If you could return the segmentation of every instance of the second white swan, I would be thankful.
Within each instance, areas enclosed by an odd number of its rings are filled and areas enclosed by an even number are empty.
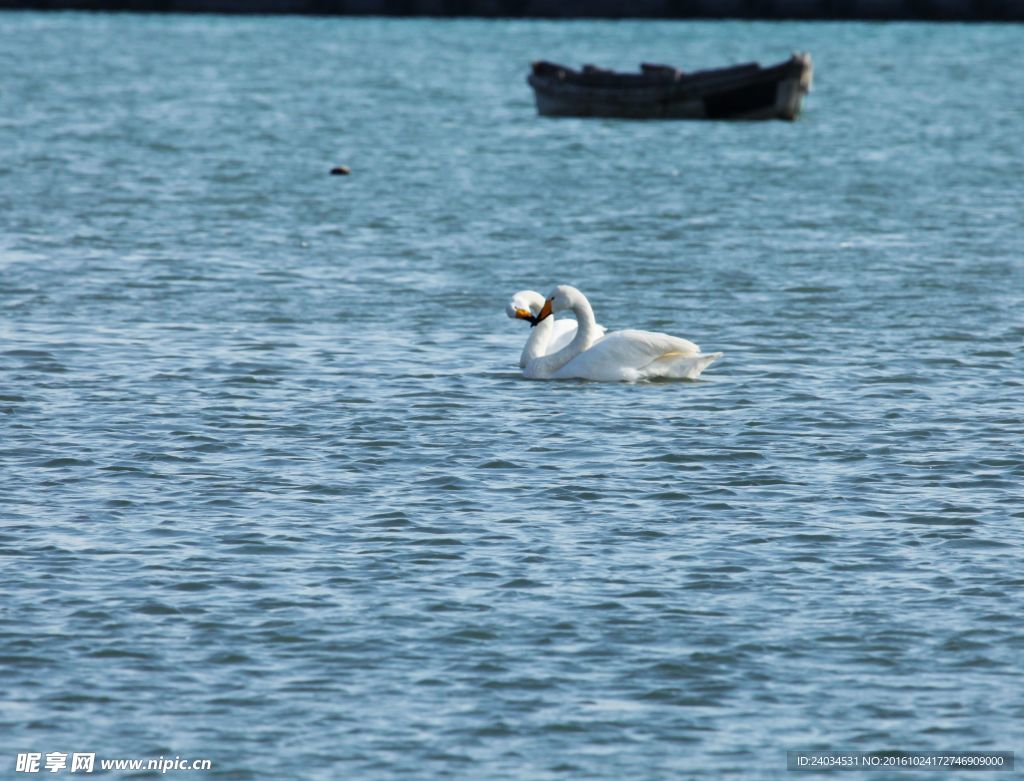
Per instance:
[[[509,318],[526,320],[531,323],[531,331],[520,357],[520,368],[525,368],[528,362],[534,358],[555,352],[567,346],[575,336],[577,331],[577,322],[570,318],[556,320],[553,316],[541,320],[536,319],[546,300],[540,293],[532,290],[522,290],[514,294],[506,307],[506,313]],[[604,326],[595,325],[600,336],[606,332]]]
[[[658,378],[696,379],[707,366],[722,356],[721,352],[703,354],[694,342],[662,333],[631,330],[626,330],[603,335],[603,330],[596,324],[592,308],[584,295],[572,286],[560,285],[552,291],[536,316],[538,326],[557,312],[571,309],[577,317],[577,330],[571,341],[564,347],[554,352],[545,352],[546,345],[537,344],[525,364],[524,375],[532,379],[584,379],[598,381],[635,381]]]

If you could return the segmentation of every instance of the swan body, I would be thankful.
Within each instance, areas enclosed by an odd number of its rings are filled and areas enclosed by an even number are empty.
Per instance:
[[[570,343],[555,351],[547,351],[540,345],[524,368],[524,376],[533,379],[584,379],[603,382],[624,381],[632,382],[657,378],[696,379],[707,366],[722,356],[721,352],[704,354],[694,342],[662,333],[632,330],[625,330],[605,335],[597,330],[592,308],[584,295],[574,287],[563,285],[556,288],[544,303],[538,315],[539,326],[555,312],[571,309],[576,315],[578,327]]]
[[[569,318],[557,320],[552,316],[536,322],[537,316],[543,307],[545,300],[540,293],[530,290],[516,292],[506,307],[506,313],[509,318],[529,320],[533,323],[530,335],[520,357],[520,368],[525,368],[531,359],[561,350],[571,342],[577,331],[577,322]],[[602,335],[606,332],[603,326],[595,325]]]

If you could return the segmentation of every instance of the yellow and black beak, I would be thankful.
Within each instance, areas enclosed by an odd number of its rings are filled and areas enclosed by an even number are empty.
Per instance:
[[[522,319],[530,322],[531,328],[537,325],[539,321],[529,310],[518,308],[514,309],[514,317],[517,319]]]

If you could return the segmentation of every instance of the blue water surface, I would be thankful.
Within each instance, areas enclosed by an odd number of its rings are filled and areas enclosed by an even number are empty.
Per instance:
[[[1024,534],[1024,318],[1024,88],[1020,26],[311,19],[5,13],[0,30],[0,770],[12,777],[18,752],[95,752],[98,757],[208,757],[212,771],[132,776],[231,779],[592,779],[785,778],[787,749],[1024,750]],[[813,53],[816,84],[797,123],[665,123],[538,119],[524,77],[533,58],[633,69],[640,60],[698,67],[785,59],[793,49]],[[605,326],[669,331],[726,355],[697,381],[624,384],[527,382],[516,364],[528,327],[503,315],[511,292],[561,283],[582,288]]]

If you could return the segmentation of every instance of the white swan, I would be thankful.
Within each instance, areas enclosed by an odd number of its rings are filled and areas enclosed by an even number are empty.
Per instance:
[[[541,352],[527,362],[523,375],[532,379],[566,379],[575,378],[599,381],[634,381],[657,378],[696,379],[707,366],[720,357],[722,353],[701,354],[699,346],[690,341],[662,333],[630,330],[615,332],[602,336],[598,333],[592,309],[586,297],[576,288],[560,284],[548,297],[537,316],[538,323],[542,323],[555,312],[571,309],[576,315],[578,326],[575,336],[567,346],[555,352],[547,353]]]
[[[531,321],[531,332],[520,358],[520,368],[525,368],[528,362],[534,358],[560,350],[571,342],[577,331],[577,322],[569,317],[557,321],[553,316],[540,321],[536,318],[546,301],[540,293],[530,290],[523,290],[514,294],[506,307],[506,313],[509,318]],[[604,326],[596,325],[600,336],[606,332]]]

